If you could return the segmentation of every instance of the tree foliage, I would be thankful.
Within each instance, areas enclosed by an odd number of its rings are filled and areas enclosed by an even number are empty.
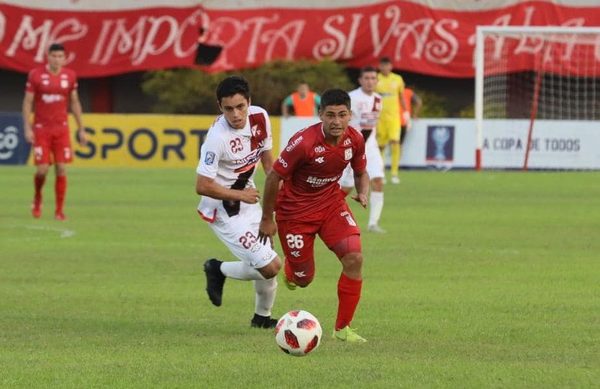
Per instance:
[[[168,113],[214,114],[219,113],[216,101],[215,91],[218,84],[224,77],[235,74],[244,76],[250,84],[251,89],[252,103],[263,107],[270,113],[276,115],[281,113],[280,106],[284,98],[296,89],[299,82],[303,81],[308,83],[312,90],[321,93],[326,89],[334,87],[349,90],[353,88],[353,84],[349,79],[343,66],[328,60],[316,63],[303,60],[299,61],[274,61],[253,69],[248,69],[237,72],[230,72],[209,74],[197,69],[178,69],[149,72],[145,75],[142,87],[143,91],[154,98],[156,102],[153,108],[153,112]]]

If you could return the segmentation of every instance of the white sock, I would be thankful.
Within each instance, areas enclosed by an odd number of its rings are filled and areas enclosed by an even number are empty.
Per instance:
[[[262,316],[270,316],[276,295],[277,287],[277,277],[272,277],[274,278],[263,280],[258,280],[254,281],[255,291],[256,291],[255,308],[255,313]]]
[[[371,191],[370,196],[370,206],[369,225],[378,225],[379,221],[382,211],[384,202],[384,192],[377,192]]]
[[[264,280],[265,278],[261,275],[259,271],[252,267],[240,261],[235,261],[231,262],[223,262],[220,268],[222,273],[227,277],[240,280]]]

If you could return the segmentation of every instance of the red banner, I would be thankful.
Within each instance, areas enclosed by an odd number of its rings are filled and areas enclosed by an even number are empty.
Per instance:
[[[135,71],[176,67],[190,67],[193,62],[203,13],[200,7],[174,8],[147,8],[135,10],[70,12],[43,10],[0,5],[0,67],[26,72],[37,65],[44,63],[46,59],[46,49],[51,43],[58,42],[63,43],[68,52],[66,65],[76,71],[79,77],[105,76]]]
[[[203,69],[210,71],[230,70],[257,66],[275,59],[318,59],[329,58],[353,67],[372,65],[382,56],[390,56],[396,69],[447,77],[474,77],[473,55],[476,25],[501,25],[532,26],[537,25],[600,26],[600,7],[572,7],[537,1],[520,2],[509,7],[474,11],[439,9],[408,1],[391,1],[362,7],[310,9],[290,8],[259,8],[239,10],[202,9],[198,7],[152,8],[98,12],[51,11],[0,5],[0,67],[25,72],[45,60],[45,49],[50,42],[63,42],[69,50],[69,65],[82,77],[101,76],[141,70],[193,66],[198,39],[204,43],[223,47],[221,54],[211,66]],[[600,70],[600,41],[590,48],[596,68]],[[532,56],[536,54],[533,48],[520,54],[512,51],[510,55]]]

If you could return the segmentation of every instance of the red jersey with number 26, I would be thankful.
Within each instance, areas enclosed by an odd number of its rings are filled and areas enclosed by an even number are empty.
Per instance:
[[[67,126],[68,105],[71,92],[77,88],[77,82],[75,72],[66,68],[62,68],[58,74],[54,74],[48,71],[47,67],[41,67],[31,70],[28,76],[26,87],[26,91],[34,94],[34,110],[35,114],[34,123],[35,128],[50,128],[63,127]]]
[[[365,148],[364,139],[360,132],[351,127],[347,128],[337,145],[333,146],[325,142],[325,137],[322,127],[322,123],[317,123],[298,132],[289,140],[288,144],[274,163],[273,168],[284,180],[283,186],[279,192],[276,209],[277,219],[283,220],[290,219],[301,219],[305,221],[319,220],[336,204],[345,201],[345,197],[340,188],[338,181],[346,166],[350,163],[355,172],[364,172],[366,167]]]

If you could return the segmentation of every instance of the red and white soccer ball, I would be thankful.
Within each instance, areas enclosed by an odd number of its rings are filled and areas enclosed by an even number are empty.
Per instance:
[[[318,347],[321,341],[322,331],[321,325],[315,316],[308,312],[303,310],[295,310],[287,313],[280,318],[275,330],[275,338],[278,345],[285,353],[295,356],[302,356],[306,355]]]

